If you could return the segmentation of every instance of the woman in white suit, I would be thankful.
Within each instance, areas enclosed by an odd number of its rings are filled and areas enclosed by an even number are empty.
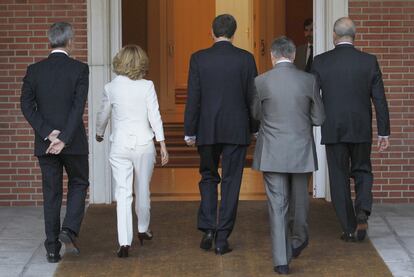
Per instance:
[[[168,154],[165,143],[162,120],[160,115],[156,92],[152,81],[142,79],[148,70],[148,58],[146,54],[138,45],[127,45],[121,49],[113,59],[113,70],[118,76],[112,81],[105,85],[101,108],[97,115],[96,138],[98,142],[102,141],[109,118],[111,118],[111,134],[109,139],[111,143],[110,162],[116,189],[118,238],[120,246],[117,252],[118,257],[128,257],[128,250],[132,242],[133,233],[131,205],[133,200],[132,193],[132,186],[133,182],[136,197],[135,208],[138,219],[138,237],[142,245],[144,239],[148,240],[154,237],[149,229],[150,217],[150,193],[149,186],[156,158],[156,152],[153,140],[155,133],[155,139],[161,144],[161,162],[164,166],[168,161]]]

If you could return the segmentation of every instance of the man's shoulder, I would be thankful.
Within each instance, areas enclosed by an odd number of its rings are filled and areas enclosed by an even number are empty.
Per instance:
[[[64,57],[66,58],[62,59],[63,63],[64,63],[72,67],[83,69],[89,68],[88,64],[85,63],[76,59],[69,57]],[[47,67],[53,62],[51,57],[50,56],[48,57],[43,59],[39,61],[28,66],[30,70],[31,69],[35,69],[45,67]]]
[[[331,49],[331,50],[325,52],[317,55],[314,58],[314,62],[317,61],[326,59],[334,55],[335,55],[335,49]]]
[[[80,69],[84,69],[89,68],[88,64],[74,58],[70,57],[67,58],[69,59],[67,59],[69,63],[71,63],[72,66],[82,68]]]
[[[296,68],[292,73],[296,75],[298,79],[300,79],[306,82],[308,82],[312,83],[316,80],[314,75],[310,73],[300,70]]]
[[[210,48],[206,48],[198,50],[192,53],[192,58],[196,58],[201,57],[206,55],[210,55],[208,54],[211,53],[212,47],[208,47]]]
[[[255,80],[258,82],[260,82],[268,80],[273,80],[275,76],[279,75],[277,74],[283,74],[278,76],[286,76],[286,74],[293,76],[297,79],[299,79],[313,82],[315,79],[314,75],[301,70],[295,67],[291,67],[291,69],[290,70],[280,71],[276,69],[278,68],[273,68],[257,76]]]
[[[34,70],[38,68],[40,68],[44,66],[47,66],[48,62],[48,58],[45,58],[32,64],[28,65],[28,69],[30,70]]]

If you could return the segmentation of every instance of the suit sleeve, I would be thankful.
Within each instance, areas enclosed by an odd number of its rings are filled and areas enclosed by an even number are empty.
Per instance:
[[[313,61],[310,73],[314,75],[316,79],[316,84],[318,87],[318,89],[322,89],[321,86],[320,74],[319,74],[318,70],[319,60],[318,56],[316,56]]]
[[[375,57],[375,65],[373,73],[371,95],[373,104],[375,108],[376,114],[378,133],[379,136],[390,136],[390,125],[389,112],[384,90],[384,86],[382,78],[382,74],[378,64],[378,62]]]
[[[253,94],[252,99],[250,105],[250,114],[253,120],[258,121],[260,121],[262,117],[262,108],[261,101],[257,88],[256,82],[254,83]]]
[[[36,98],[33,81],[33,75],[31,67],[29,66],[26,74],[24,78],[22,87],[20,100],[21,106],[21,110],[24,116],[29,123],[38,135],[46,139],[50,133],[54,130],[45,120],[38,110],[37,107]]]
[[[255,133],[258,131],[260,123],[258,118],[253,117],[253,113],[250,110],[253,105],[252,104],[257,94],[255,86],[255,78],[258,76],[256,64],[253,55],[249,55],[248,85],[247,86],[248,90],[247,95],[247,106],[249,110],[249,117],[250,115],[249,121],[250,127],[249,125],[250,131],[251,133]]]
[[[149,91],[149,92],[146,98],[146,104],[148,112],[148,117],[151,127],[155,134],[156,141],[163,141],[165,140],[164,136],[163,125],[161,117],[159,110],[159,106],[155,89],[153,84],[151,81],[151,85]]]
[[[107,89],[105,85],[104,92],[102,97],[101,106],[99,112],[97,113],[96,124],[96,134],[100,136],[103,136],[109,120],[111,113],[111,105],[109,95]]]
[[[200,106],[201,90],[200,79],[199,75],[198,66],[195,55],[192,55],[190,61],[188,81],[187,99],[186,104],[184,117],[184,121],[185,135],[188,136],[197,136],[197,131],[200,113]]]
[[[71,104],[71,109],[66,123],[66,127],[61,132],[58,138],[66,144],[70,144],[73,138],[74,134],[77,129],[82,123],[82,118],[87,98],[88,93],[89,79],[89,69],[87,65],[85,65],[78,79],[73,100]]]
[[[311,112],[311,117],[312,125],[316,126],[320,126],[323,124],[325,117],[324,107],[323,104],[320,93],[320,89],[318,83],[314,77],[313,88],[313,96],[312,100],[310,114]]]

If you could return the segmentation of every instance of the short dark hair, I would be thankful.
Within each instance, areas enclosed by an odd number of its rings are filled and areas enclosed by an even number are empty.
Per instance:
[[[50,28],[48,32],[48,37],[51,47],[51,48],[55,48],[64,47],[68,45],[69,40],[73,38],[73,29],[71,24],[66,22],[55,22]]]
[[[311,18],[307,18],[304,22],[304,29],[306,29],[306,27],[312,25],[313,23],[313,19]]]
[[[223,14],[216,17],[213,22],[212,25],[213,32],[215,37],[223,37],[229,38],[233,37],[234,34],[237,28],[237,24],[235,19],[232,15],[228,14]]]
[[[296,47],[293,41],[287,37],[286,36],[282,36],[277,38],[272,42],[271,47],[271,51],[272,55],[276,58],[280,58],[284,57],[285,58],[292,59],[294,55],[296,52]]]

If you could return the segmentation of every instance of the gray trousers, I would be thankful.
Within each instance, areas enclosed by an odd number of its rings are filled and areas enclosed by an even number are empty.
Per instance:
[[[268,201],[272,246],[273,262],[275,266],[289,264],[292,256],[292,247],[299,247],[308,237],[308,226],[307,221],[309,201],[307,187],[309,177],[311,173],[285,173],[263,172],[263,174]]]

